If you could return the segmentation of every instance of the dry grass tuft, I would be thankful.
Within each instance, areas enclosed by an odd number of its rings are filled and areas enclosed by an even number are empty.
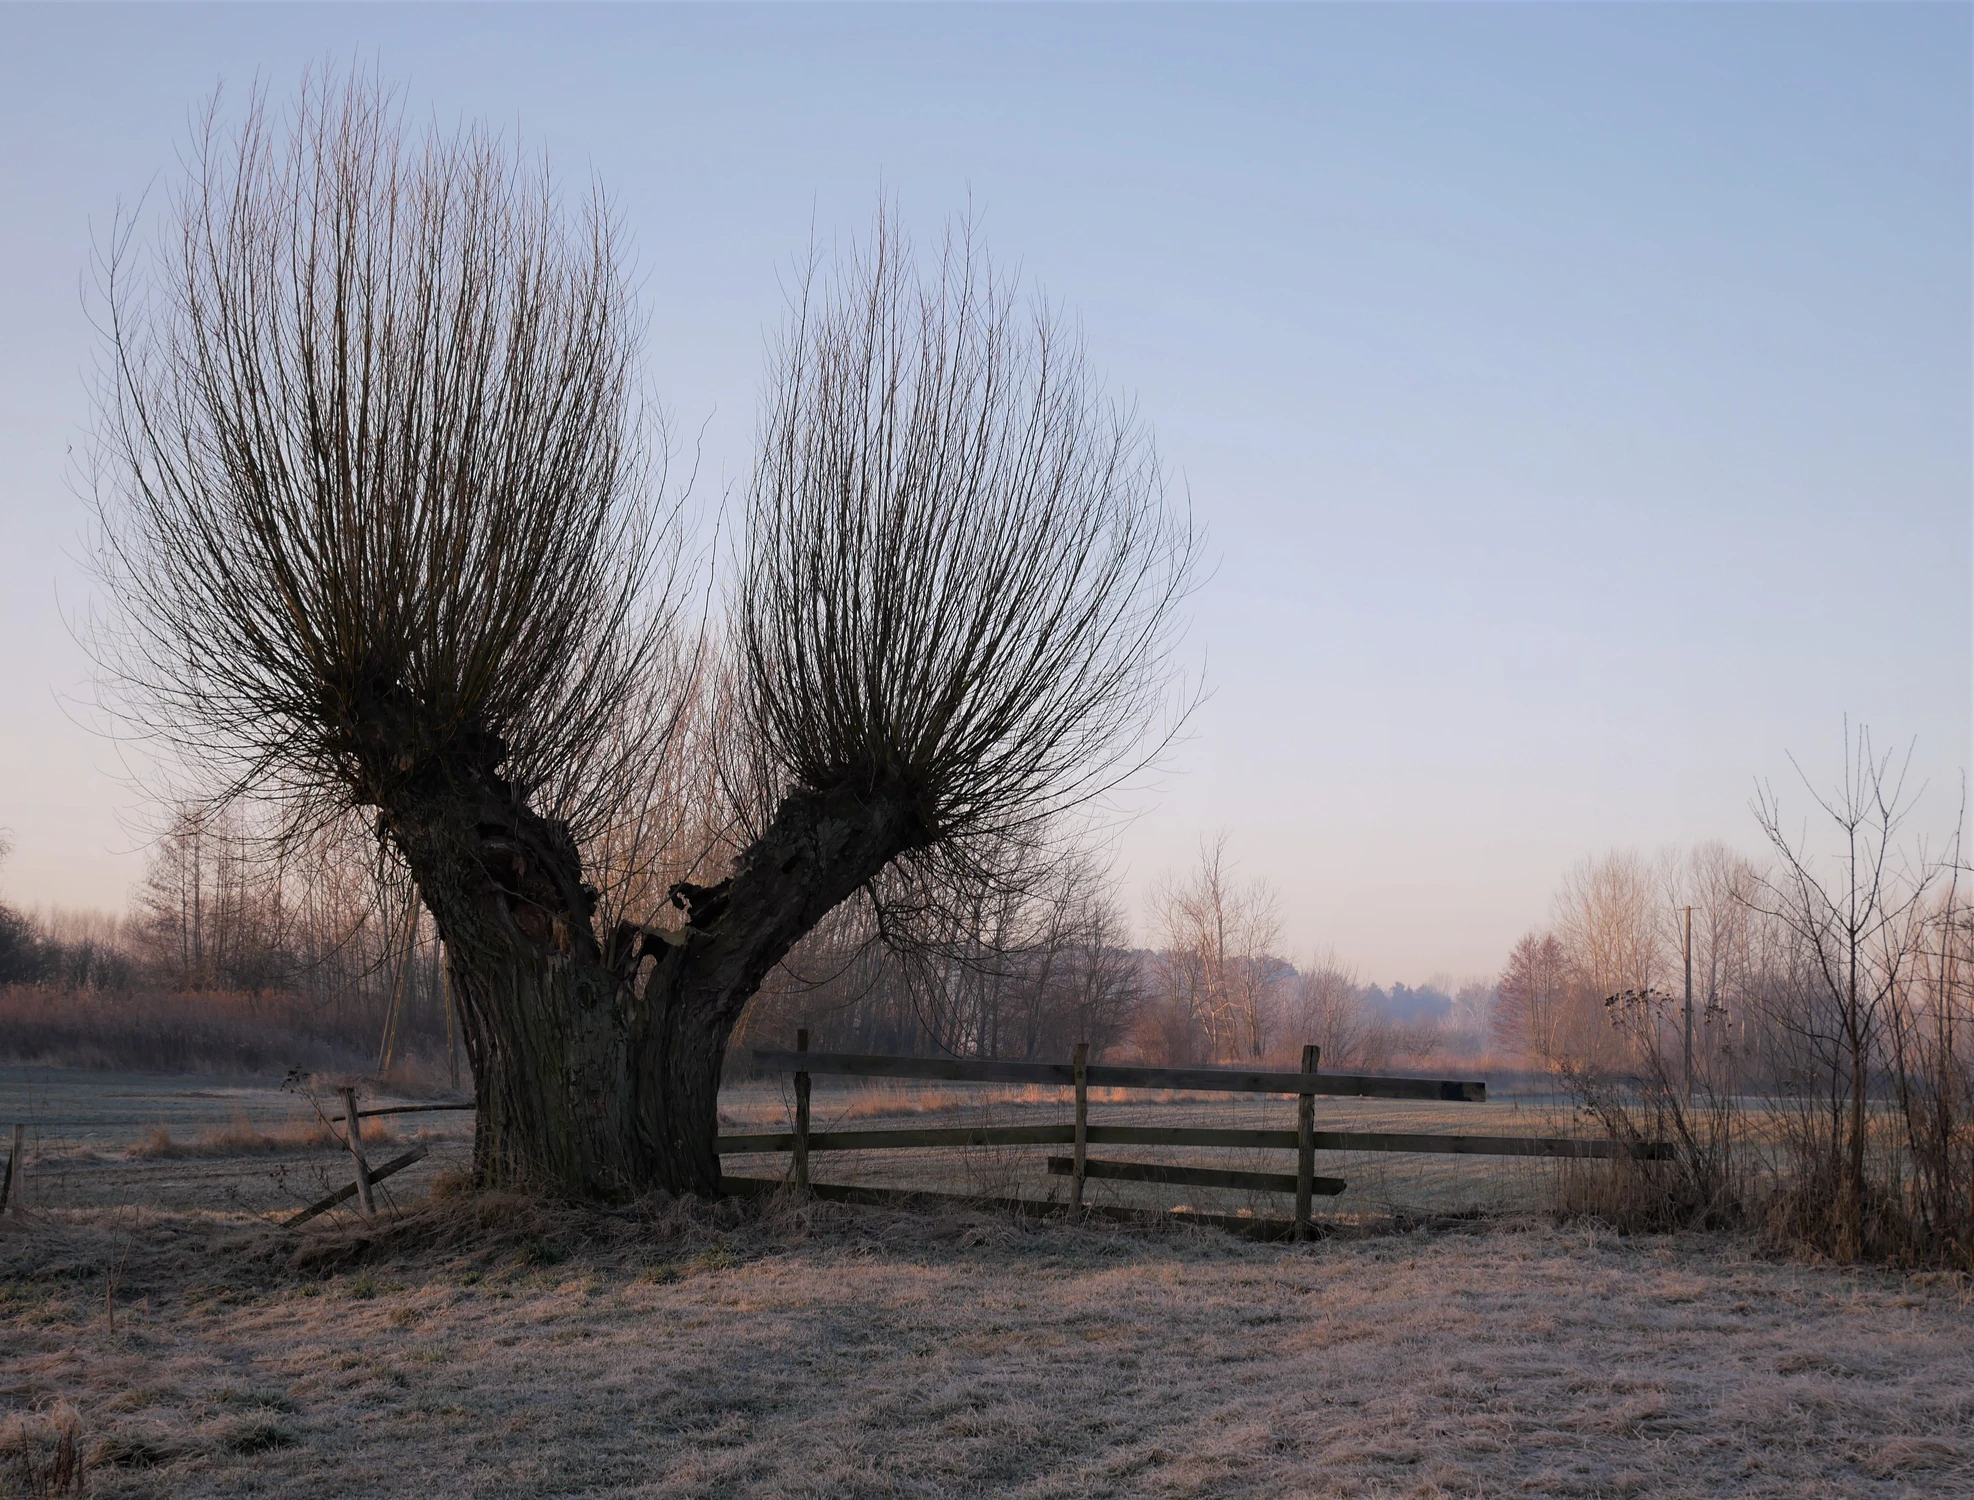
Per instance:
[[[434,1177],[429,1190],[430,1199],[435,1202],[468,1194],[474,1191],[475,1181],[470,1169],[462,1168],[441,1171]]]
[[[341,1136],[328,1122],[318,1119],[298,1119],[270,1126],[258,1125],[243,1114],[236,1114],[226,1127],[212,1128],[187,1141],[175,1140],[165,1125],[155,1125],[126,1154],[138,1160],[232,1157],[347,1149]],[[365,1124],[363,1143],[366,1151],[397,1145],[400,1140],[390,1126],[374,1121]]]
[[[951,1090],[938,1090],[916,1087],[907,1089],[873,1088],[860,1091],[839,1107],[831,1111],[832,1117],[845,1122],[907,1114],[940,1114],[977,1106],[988,1101],[978,1095]]]
[[[169,1463],[186,1456],[191,1450],[184,1445],[133,1433],[113,1433],[97,1439],[90,1444],[83,1461],[86,1472],[121,1468],[146,1469]]]
[[[295,1271],[320,1272],[412,1258],[472,1254],[484,1257],[513,1250],[524,1241],[551,1241],[566,1228],[561,1205],[520,1193],[462,1191],[448,1193],[406,1213],[369,1223],[331,1223],[304,1237],[288,1262]],[[571,1222],[580,1222],[583,1210],[577,1209]]]
[[[796,1200],[788,1194],[712,1203],[660,1193],[622,1208],[576,1203],[512,1192],[478,1192],[450,1183],[425,1204],[395,1216],[370,1222],[331,1223],[306,1236],[286,1261],[291,1271],[315,1274],[427,1264],[438,1258],[487,1269],[501,1264],[543,1269],[579,1257],[587,1263],[615,1266],[644,1265],[658,1249],[683,1262],[717,1247],[730,1250],[737,1237],[763,1245],[800,1243],[845,1212],[839,1206]]]
[[[220,1446],[228,1452],[240,1455],[253,1455],[292,1445],[298,1440],[295,1434],[277,1419],[267,1416],[253,1416],[240,1419],[230,1425],[220,1436]]]

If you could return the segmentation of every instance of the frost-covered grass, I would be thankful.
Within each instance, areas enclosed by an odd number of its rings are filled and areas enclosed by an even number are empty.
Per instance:
[[[1529,1222],[1293,1245],[1256,1245],[1206,1230],[1141,1231],[783,1203],[580,1216],[524,1202],[452,1198],[378,1231],[333,1230],[298,1242],[242,1215],[73,1209],[0,1222],[0,1409],[73,1410],[92,1495],[974,1495],[1963,1495],[1974,1491],[1974,1301],[1964,1283],[1766,1261],[1722,1237],[1621,1238]],[[53,1421],[7,1429],[29,1443]]]
[[[270,1221],[348,1176],[347,1155],[320,1139],[320,1111],[267,1081],[17,1070],[0,1079],[0,1114],[30,1121],[29,1213],[0,1218],[0,1494],[25,1454],[46,1469],[71,1433],[92,1495],[1692,1495],[1974,1494],[1974,1294],[1964,1282],[1771,1261],[1729,1237],[1619,1238],[1542,1218],[1547,1163],[1462,1157],[1342,1159],[1352,1192],[1328,1205],[1346,1227],[1392,1222],[1383,1209],[1491,1208],[1459,1232],[1344,1234],[1311,1246],[1255,1245],[1212,1231],[1016,1222],[983,1210],[906,1213],[779,1201],[585,1215],[515,1200],[424,1197],[469,1149],[465,1116],[390,1117],[434,1158],[387,1184],[388,1223],[322,1222],[296,1237]],[[817,1087],[816,1127],[1066,1119],[1061,1090]],[[817,1178],[1043,1195],[1038,1151],[819,1155]],[[1551,1134],[1572,1122],[1542,1102],[1463,1108],[1327,1100],[1318,1108],[1337,1128]],[[1286,1125],[1292,1103],[1175,1096],[1098,1098],[1098,1119]],[[723,1094],[726,1129],[784,1129],[789,1097],[772,1082]],[[734,1165],[773,1176],[785,1158]]]

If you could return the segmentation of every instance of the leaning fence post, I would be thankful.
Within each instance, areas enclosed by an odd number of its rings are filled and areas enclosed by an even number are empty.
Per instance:
[[[344,1105],[348,1146],[354,1162],[357,1195],[360,1211],[367,1217],[374,1216],[375,1210],[371,1175],[362,1148],[355,1086],[340,1089]]]
[[[1073,1054],[1075,1103],[1073,1170],[1071,1207],[1075,1211],[1081,1212],[1086,1168],[1088,1103],[1087,1077],[1089,1043],[1085,1041],[1076,1043]]]
[[[0,1179],[0,1212],[4,1212],[11,1200],[24,1206],[24,1124],[16,1123],[13,1129],[11,1153],[8,1159],[4,1179]]]
[[[792,1155],[792,1165],[795,1187],[800,1192],[809,1192],[809,1150],[811,1075],[805,1070],[797,1070],[794,1075],[795,1101],[795,1131]],[[808,1031],[804,1028],[797,1031],[796,1050],[800,1053],[808,1052]]]
[[[1305,1091],[1298,1094],[1298,1158],[1296,1188],[1295,1233],[1297,1240],[1312,1238],[1313,1228],[1311,1214],[1314,1172],[1314,1092]],[[1304,1075],[1313,1075],[1318,1069],[1319,1049],[1315,1044],[1305,1044],[1302,1055],[1301,1070]]]

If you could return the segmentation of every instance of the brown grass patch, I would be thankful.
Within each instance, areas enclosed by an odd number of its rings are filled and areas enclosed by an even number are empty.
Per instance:
[[[238,1113],[226,1126],[210,1129],[186,1140],[175,1139],[165,1125],[154,1125],[137,1144],[128,1149],[129,1158],[141,1160],[233,1157],[347,1149],[341,1134],[330,1124],[322,1119],[299,1119],[271,1125],[259,1124]],[[399,1137],[389,1125],[375,1120],[364,1123],[363,1140],[365,1151],[399,1144]]]
[[[825,1094],[817,1097],[817,1109],[832,1122],[929,1114],[943,1114],[1017,1106],[1052,1105],[1069,1106],[1073,1101],[1073,1086],[1066,1084],[1007,1084],[932,1086],[915,1084],[879,1085],[864,1087],[845,1098]],[[1224,1104],[1226,1095],[1171,1090],[1094,1087],[1087,1091],[1092,1105],[1142,1105],[1177,1103]]]

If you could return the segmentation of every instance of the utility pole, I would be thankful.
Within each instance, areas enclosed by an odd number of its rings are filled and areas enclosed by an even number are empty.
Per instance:
[[[1684,1027],[1683,1072],[1685,1102],[1690,1105],[1693,1091],[1693,1042],[1692,937],[1692,905],[1683,907],[1684,1005],[1683,1009]]]

